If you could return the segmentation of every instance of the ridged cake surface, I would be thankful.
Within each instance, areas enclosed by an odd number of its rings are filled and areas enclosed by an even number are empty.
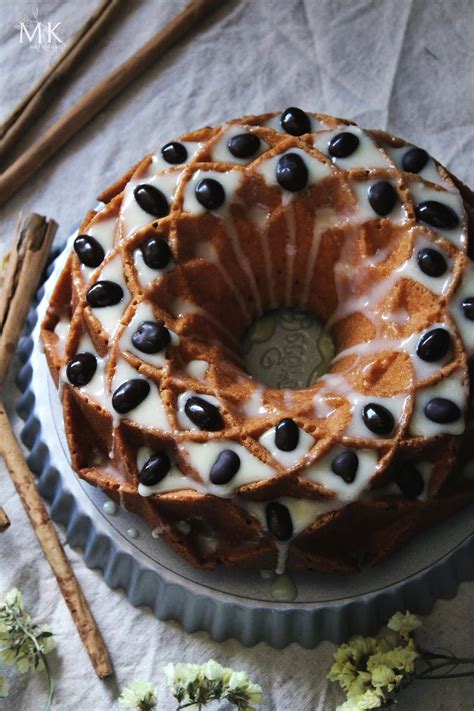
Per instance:
[[[102,206],[85,218],[52,297],[41,331],[49,366],[59,388],[73,469],[82,477],[137,514],[193,565],[210,568],[219,565],[350,573],[384,559],[414,535],[474,500],[472,469],[473,402],[469,371],[474,349],[474,270],[469,232],[473,194],[424,151],[381,131],[364,130],[345,120],[292,108],[280,113],[246,117],[184,135],[145,158],[101,196]],[[302,308],[321,319],[336,348],[328,371],[304,389],[271,389],[254,380],[244,369],[239,349],[244,333],[257,318],[281,306]]]

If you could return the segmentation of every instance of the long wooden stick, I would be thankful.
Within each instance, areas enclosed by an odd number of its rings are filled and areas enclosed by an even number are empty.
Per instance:
[[[137,52],[102,81],[90,90],[75,104],[29,149],[6,171],[0,180],[0,204],[4,203],[15,192],[62,146],[81,128],[134,80],[142,75],[145,70],[213,10],[223,5],[224,0],[192,0],[182,12],[178,15],[162,30],[155,35]]]
[[[47,221],[44,217],[35,213],[31,213],[18,225],[0,295],[0,386],[4,381],[11,356],[15,352],[19,338],[35,292],[38,286],[58,224],[52,220]]]
[[[0,452],[4,459],[11,478],[46,558],[56,578],[59,587],[90,658],[97,675],[101,678],[108,676],[113,672],[106,647],[96,623],[76,578],[37,489],[35,483],[11,428],[8,418],[2,403],[0,403]]]
[[[63,85],[78,65],[81,58],[96,42],[105,32],[113,14],[120,5],[124,6],[124,0],[103,0],[85,23],[73,37],[65,50],[58,59],[15,108],[0,128],[2,161],[34,121],[51,103],[58,93],[58,89]]]
[[[34,480],[13,432],[2,402],[0,400],[0,454],[4,460],[14,485],[54,575],[96,672],[100,679],[113,673],[107,650],[88,605],[36,487]],[[0,341],[2,360],[0,364],[2,379],[5,375],[12,355],[15,349],[10,346],[17,339],[24,323],[32,297],[38,285],[57,225],[54,221],[47,221],[44,217],[31,213],[23,222],[19,220],[5,279],[3,280],[0,313],[4,326]],[[5,342],[6,329],[9,335]]]

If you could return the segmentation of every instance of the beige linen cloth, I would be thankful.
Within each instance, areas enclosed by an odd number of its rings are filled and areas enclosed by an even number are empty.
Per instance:
[[[186,130],[238,116],[293,106],[353,118],[363,126],[387,129],[424,147],[467,182],[473,183],[474,126],[473,89],[474,6],[470,0],[232,0],[190,40],[182,43],[110,105],[12,198],[4,210],[0,243],[0,257],[11,237],[18,210],[35,210],[58,220],[60,241],[94,203],[96,195],[146,152]],[[116,681],[100,682],[95,676],[21,506],[0,463],[0,500],[13,520],[10,530],[0,536],[0,595],[15,585],[23,590],[27,605],[37,619],[50,622],[59,646],[51,659],[57,688],[54,708],[59,711],[106,711],[115,707],[119,687],[134,677],[155,681],[160,688],[159,710],[170,711],[176,708],[165,686],[162,668],[169,661],[205,662],[209,657],[247,672],[265,688],[263,711],[333,711],[343,697],[324,680],[335,648],[327,642],[310,652],[295,645],[278,652],[262,644],[250,650],[231,640],[219,645],[203,633],[187,635],[177,624],[157,621],[149,611],[131,607],[121,591],[110,591],[98,572],[86,569],[79,551],[66,549],[107,642],[115,666]],[[24,20],[58,23],[55,34],[65,43],[93,10],[99,0],[0,0],[1,51],[0,93],[3,117],[46,69],[56,46],[37,47],[20,38],[19,23]],[[138,48],[184,5],[183,0],[137,0],[124,4],[122,16],[88,56],[67,91],[28,137],[29,141],[84,92]],[[421,634],[425,646],[449,648],[460,656],[473,655],[473,584],[463,584],[456,599],[437,603]],[[470,678],[449,682],[419,682],[400,696],[400,710],[467,711],[473,707],[474,683]],[[0,707],[12,711],[35,711],[42,707],[47,692],[43,676],[10,676],[12,694]],[[11,379],[6,389],[7,404],[12,412],[17,394]]]

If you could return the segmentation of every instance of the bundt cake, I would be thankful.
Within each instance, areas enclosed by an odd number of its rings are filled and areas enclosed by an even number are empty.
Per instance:
[[[186,134],[145,158],[100,196],[101,206],[86,216],[52,296],[41,331],[46,357],[61,396],[72,466],[79,476],[146,520],[152,529],[195,566],[211,569],[218,564],[250,568],[352,573],[385,558],[414,535],[474,501],[472,361],[474,350],[474,290],[473,239],[468,237],[473,204],[471,191],[424,151],[382,131],[365,130],[344,119],[309,113],[292,106],[283,112],[241,118]],[[267,387],[245,371],[241,350],[243,336],[257,319],[284,306],[317,316],[333,353],[327,372],[321,372],[305,387]],[[297,352],[307,350],[312,330],[293,342]]]

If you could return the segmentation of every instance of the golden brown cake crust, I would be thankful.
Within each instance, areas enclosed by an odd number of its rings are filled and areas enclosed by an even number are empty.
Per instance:
[[[472,191],[421,150],[384,132],[363,130],[343,119],[300,112],[283,121],[294,133],[283,130],[279,113],[246,117],[186,134],[155,156],[146,156],[99,197],[105,206],[88,214],[53,293],[41,334],[50,371],[62,394],[65,427],[74,471],[143,519],[193,565],[209,569],[220,563],[233,567],[270,568],[285,560],[289,569],[349,574],[383,560],[417,533],[474,502],[474,480],[466,477],[474,428],[472,388],[473,330]],[[274,390],[258,384],[243,369],[238,346],[249,325],[263,313],[284,306],[304,308],[325,322],[337,349],[328,374],[304,390]],[[276,428],[283,419],[287,438],[296,427],[296,446],[287,450],[276,447]],[[143,323],[151,323],[153,338],[167,341],[161,350],[143,351]],[[214,466],[226,480],[215,483],[210,476]],[[210,419],[202,420],[202,400]]]

